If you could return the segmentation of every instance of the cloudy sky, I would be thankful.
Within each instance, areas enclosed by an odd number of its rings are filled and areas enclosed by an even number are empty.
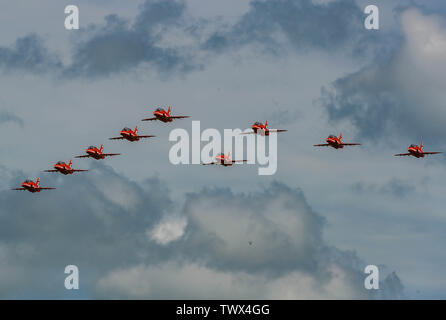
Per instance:
[[[1,3],[0,15],[0,234],[0,298],[122,299],[223,298],[260,299],[347,299],[445,298],[446,238],[446,216],[444,210],[446,159],[444,154],[423,159],[397,158],[392,154],[404,152],[409,144],[423,141],[426,150],[446,151],[446,108],[446,4],[442,1],[380,0],[373,2],[380,10],[380,30],[365,30],[363,9],[370,2],[359,0],[155,0],[123,1],[113,0],[31,1],[19,0]],[[278,137],[278,170],[274,176],[259,176],[257,165],[240,165],[229,168],[170,164],[168,155],[173,143],[168,140],[172,128],[191,130],[191,120],[199,120],[202,129],[249,128],[254,121],[268,121],[271,127],[289,129]],[[75,159],[74,167],[91,171],[70,176],[42,173],[57,161],[68,161],[89,146],[103,144],[106,152],[119,152],[123,155],[103,160]],[[173,113],[190,115],[192,119],[180,120],[170,124],[139,122],[160,105],[173,105]],[[143,134],[154,134],[158,137],[139,143],[108,141],[123,128],[138,126]],[[361,142],[362,146],[339,150],[312,147],[330,135],[342,132],[345,141]],[[57,190],[35,194],[10,191],[26,178],[41,178],[42,185],[55,186]],[[380,290],[364,290],[364,268],[371,263],[380,267]],[[64,7],[70,4],[79,6],[80,30],[64,29]],[[80,290],[64,289],[65,265],[78,265],[80,273]]]

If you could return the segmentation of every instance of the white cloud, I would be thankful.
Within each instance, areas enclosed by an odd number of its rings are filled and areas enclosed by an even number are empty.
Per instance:
[[[167,259],[161,261],[136,263],[132,266],[113,269],[97,281],[96,294],[98,298],[177,299],[359,299],[373,298],[373,293],[364,289],[363,283],[365,276],[361,268],[362,263],[354,253],[348,253],[326,245],[321,237],[323,221],[306,203],[302,193],[276,182],[263,191],[247,194],[234,194],[225,189],[204,190],[200,193],[190,194],[185,204],[184,214],[188,217],[187,236],[170,248]],[[149,236],[164,244],[184,232],[185,220],[162,221]],[[394,298],[401,292],[397,290],[390,297]]]
[[[334,275],[325,281],[321,281],[312,274],[297,271],[273,278],[263,275],[252,274],[245,272],[230,272],[217,270],[194,263],[181,264],[171,262],[160,265],[139,265],[131,268],[114,271],[107,275],[98,282],[97,293],[99,297],[104,296],[118,298],[126,297],[136,299],[150,298],[179,299],[303,299],[349,299],[368,298],[368,293],[349,281],[350,275],[344,270],[334,265],[329,269]]]
[[[186,228],[187,222],[186,218],[182,217],[169,217],[164,219],[159,223],[151,230],[147,230],[147,235],[149,239],[154,241],[159,244],[166,245],[171,242],[177,240],[183,236]]]

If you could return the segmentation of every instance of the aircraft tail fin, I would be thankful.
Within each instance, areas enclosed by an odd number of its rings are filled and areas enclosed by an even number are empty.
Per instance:
[[[37,178],[36,183],[38,186],[40,182],[40,178]]]
[[[72,161],[71,158],[68,166],[71,167],[72,165]]]
[[[342,133],[341,131],[339,138],[341,141],[342,139]]]
[[[101,144],[100,150],[102,153],[103,149],[103,144]]]
[[[265,128],[269,127],[268,126],[268,121],[266,120],[265,124]]]
[[[138,126],[136,126],[135,129],[135,134],[137,134],[138,130]]]
[[[168,113],[170,116],[171,110],[171,106],[169,106],[168,109]]]

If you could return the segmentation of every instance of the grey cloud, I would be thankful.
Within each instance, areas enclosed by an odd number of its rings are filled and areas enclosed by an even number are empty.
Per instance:
[[[326,108],[330,120],[336,122],[347,119],[351,121],[359,131],[361,136],[371,139],[377,139],[390,130],[395,130],[401,125],[397,122],[404,117],[403,110],[405,102],[400,99],[404,98],[394,91],[395,87],[391,82],[391,69],[389,64],[382,66],[378,66],[368,67],[360,71],[337,80],[333,83],[331,89],[322,88],[321,93],[321,104]]]
[[[183,21],[182,20],[184,12],[186,8],[184,1],[178,0],[159,1],[155,0],[149,0],[145,1],[141,7],[141,11],[136,20],[134,27],[135,30],[151,30],[158,26],[163,26],[164,28],[170,25],[180,25]]]
[[[323,241],[322,234],[324,219],[310,208],[306,202],[302,192],[290,188],[280,183],[273,183],[262,191],[245,194],[235,194],[228,188],[216,188],[204,189],[199,193],[188,194],[183,212],[188,224],[183,238],[170,244],[171,258],[154,264],[144,263],[126,268],[119,268],[107,274],[99,280],[96,293],[98,297],[129,298],[217,298],[240,299],[359,298],[376,298],[375,294],[364,289],[364,264],[354,252],[346,252],[328,245]],[[392,297],[401,291],[391,293]]]
[[[211,265],[224,269],[235,269],[249,271],[260,271],[281,272],[297,268],[304,270],[309,270],[317,268],[315,255],[322,243],[321,237],[323,218],[314,212],[306,203],[301,193],[292,190],[281,184],[275,184],[263,192],[245,195],[234,194],[228,189],[205,189],[199,194],[190,194],[185,206],[185,211],[189,219],[188,234],[188,240],[194,247],[199,246],[203,248],[202,252],[213,253],[210,257],[203,256]],[[247,246],[248,241],[253,241],[254,247]],[[289,230],[284,226],[288,224]]]
[[[37,293],[39,297],[46,296],[58,299],[66,294],[63,289],[63,270],[67,264],[76,264],[83,274],[84,288],[91,288],[98,277],[111,268],[123,267],[141,262],[142,251],[147,250],[145,232],[159,221],[165,211],[170,211],[172,203],[164,186],[158,179],[152,178],[142,185],[137,184],[117,174],[109,167],[94,163],[88,174],[80,174],[64,178],[49,174],[41,175],[41,186],[54,186],[58,189],[37,194],[6,190],[0,191],[0,254],[3,255],[1,262],[0,279],[9,279],[12,274],[24,280],[0,289],[0,297],[9,298],[17,296],[34,297],[33,292]],[[22,182],[23,174],[17,174],[12,179],[10,184],[13,188]],[[1,171],[2,175],[6,178],[11,175]],[[47,287],[47,282],[53,285]]]
[[[0,67],[6,70],[18,69],[36,72],[58,71],[58,75],[68,77],[79,76],[100,77],[141,68],[148,71],[155,70],[165,75],[175,72],[182,74],[203,68],[204,62],[209,60],[209,53],[222,52],[228,49],[239,48],[247,44],[257,44],[258,49],[280,55],[286,53],[289,45],[298,51],[321,50],[331,53],[334,49],[345,50],[355,56],[369,56],[373,57],[388,56],[398,44],[398,36],[383,32],[376,33],[366,31],[363,26],[364,14],[359,6],[352,0],[340,0],[332,1],[327,4],[316,4],[310,0],[295,1],[289,0],[281,0],[251,1],[249,12],[243,15],[235,25],[223,26],[210,20],[195,19],[185,16],[186,4],[181,0],[147,0],[140,6],[140,11],[133,21],[123,18],[116,14],[106,16],[104,25],[94,24],[77,31],[72,37],[73,51],[70,65],[63,65],[58,57],[47,49],[39,37],[31,35],[18,39],[14,48],[0,47]],[[180,42],[187,38],[185,45]],[[171,35],[171,31],[175,31],[177,35]]]
[[[184,48],[173,46],[164,46],[160,43],[165,39],[164,34],[173,26],[179,26],[185,9],[185,2],[174,0],[161,1],[157,0],[147,0],[141,7],[140,11],[133,24],[129,21],[123,19],[116,15],[108,15],[105,19],[105,26],[91,25],[80,38],[85,38],[77,43],[72,65],[68,67],[67,75],[106,76],[113,73],[131,70],[145,63],[159,71],[165,73],[172,71],[187,72],[199,67],[193,61],[193,57],[187,54]]]
[[[398,36],[382,32],[378,34],[365,30],[364,25],[365,14],[354,0],[338,0],[325,3],[316,3],[310,0],[295,1],[291,0],[269,0],[263,1],[255,0],[250,3],[250,10],[233,26],[225,30],[219,30],[212,34],[203,44],[204,49],[220,52],[224,50],[242,46],[249,43],[257,43],[264,47],[270,52],[279,53],[286,47],[280,36],[285,36],[285,43],[290,44],[297,50],[303,52],[315,49],[332,52],[333,50],[340,49],[346,50],[355,56],[362,56],[370,54],[371,56],[384,55],[389,38],[394,39]]]
[[[59,76],[71,77],[76,76],[101,77],[116,73],[132,70],[137,67],[148,67],[165,74],[176,71],[182,73],[201,68],[200,64],[193,61],[194,55],[189,53],[190,49],[172,44],[163,44],[169,30],[175,27],[181,29],[184,23],[182,17],[185,10],[185,3],[180,0],[146,0],[141,6],[140,11],[133,23],[114,14],[106,16],[104,25],[93,24],[79,30],[72,36],[73,47],[72,60],[71,64],[64,65],[56,53],[47,48],[39,36],[31,34],[17,40],[13,47],[0,47],[0,68],[7,71],[18,70],[37,73],[46,72],[52,72]]]
[[[23,127],[24,123],[23,119],[12,113],[5,111],[0,111],[0,125],[9,122],[15,123]]]
[[[292,189],[280,183],[274,183],[261,191],[244,194],[235,194],[229,189],[212,188],[189,194],[182,210],[178,211],[175,204],[171,199],[168,186],[154,177],[139,185],[118,174],[112,168],[93,161],[89,173],[63,177],[49,174],[41,177],[42,185],[55,186],[56,190],[34,194],[6,190],[0,191],[0,280],[4,285],[0,290],[1,298],[31,298],[35,297],[68,298],[67,291],[63,289],[64,266],[75,263],[81,270],[83,287],[78,297],[115,298],[305,298],[374,298],[373,294],[363,288],[363,262],[352,252],[346,252],[327,245],[322,238],[324,219],[309,207],[301,191]],[[180,219],[187,222],[175,226],[175,241],[160,241],[148,235],[170,216],[172,212],[181,212]],[[21,182],[24,174],[8,172],[4,167],[0,173],[3,180],[12,177],[10,185],[15,186]]]
[[[6,71],[17,70],[38,73],[59,70],[62,66],[62,64],[58,57],[50,52],[45,46],[42,39],[38,36],[34,34],[31,34],[24,37],[18,38],[12,47],[0,47],[0,68]]]
[[[380,283],[380,289],[382,289],[377,292],[378,297],[381,299],[407,299],[406,295],[404,293],[404,286],[401,280],[396,273],[397,272],[393,272],[386,276],[386,277],[382,283]]]
[[[402,135],[411,139],[407,144],[424,140],[435,143],[440,141],[445,132],[446,113],[443,108],[445,97],[444,91],[439,83],[444,83],[444,71],[445,61],[442,43],[445,39],[445,30],[440,17],[424,14],[416,9],[408,9],[401,13],[400,18],[404,35],[404,45],[396,51],[391,57],[363,68],[359,71],[336,80],[331,87],[322,89],[320,102],[327,111],[331,121],[335,122],[348,121],[354,125],[362,138],[373,140],[394,138]],[[426,42],[427,37],[435,37],[439,41]]]

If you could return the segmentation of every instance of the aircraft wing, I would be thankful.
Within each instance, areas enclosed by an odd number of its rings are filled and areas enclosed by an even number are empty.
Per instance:
[[[27,190],[24,188],[14,188],[10,190],[16,190],[20,191]]]
[[[313,146],[319,146],[317,147],[322,146],[329,146],[329,144],[317,144]]]
[[[361,145],[358,143],[341,143],[341,145],[346,146],[350,146]]]
[[[53,190],[57,188],[47,187],[40,187],[37,189],[42,190]]]
[[[139,135],[136,137],[141,138],[148,138],[155,137],[155,135]]]
[[[125,138],[123,137],[112,137],[114,138],[109,138],[109,140],[121,140]]]
[[[247,160],[232,160],[232,163],[240,163],[247,162]]]
[[[75,158],[87,158],[91,156],[89,155],[83,155],[79,156],[75,156]]]
[[[105,154],[105,153],[101,155],[108,157],[106,156],[113,156],[120,155],[120,153],[111,153]]]
[[[248,134],[255,134],[255,132],[253,131],[251,132],[244,132],[240,133],[241,135]]]
[[[214,162],[210,163],[204,163],[201,165],[214,165],[219,164],[217,162]]]
[[[89,170],[79,169],[73,169],[70,171],[75,172],[86,172]]]
[[[285,132],[289,130],[281,129],[271,129],[273,130],[269,130],[269,132],[275,132],[279,133],[280,132]]]
[[[55,169],[51,170],[44,170],[44,172],[58,172],[58,170],[53,170]]]
[[[171,116],[168,118],[173,119],[179,119],[188,118],[191,116]]]
[[[142,121],[153,121],[158,119],[155,117],[151,118],[142,119]]]
[[[409,156],[412,154],[408,153],[403,153],[399,154],[395,154],[394,156]]]
[[[423,152],[423,154],[427,155],[434,154],[440,154],[443,152]]]

